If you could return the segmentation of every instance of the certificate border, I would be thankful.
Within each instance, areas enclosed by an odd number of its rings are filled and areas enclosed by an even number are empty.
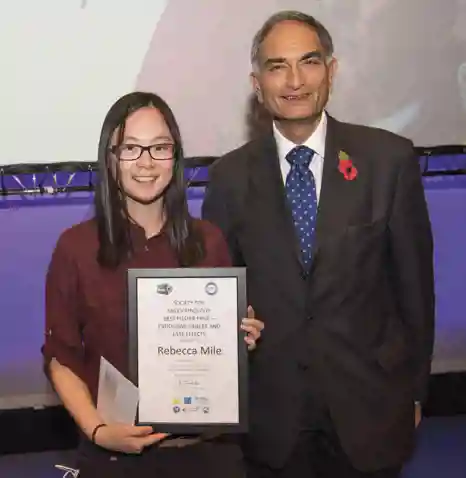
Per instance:
[[[246,433],[248,429],[248,350],[244,338],[246,334],[240,328],[242,319],[247,316],[246,269],[241,267],[231,267],[227,268],[173,268],[167,269],[145,268],[130,268],[127,273],[128,301],[128,330],[129,378],[138,387],[138,315],[137,294],[138,280],[142,278],[160,278],[164,279],[179,278],[233,278],[237,278],[238,346],[238,381],[239,395],[238,399],[239,411],[238,423],[213,423],[201,424],[176,422],[178,423],[168,423],[160,422],[150,423],[140,422],[137,414],[136,419],[136,425],[152,425],[157,432],[186,435],[208,433],[213,431],[220,433]]]

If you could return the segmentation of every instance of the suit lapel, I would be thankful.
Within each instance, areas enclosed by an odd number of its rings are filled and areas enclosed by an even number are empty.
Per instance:
[[[253,163],[254,172],[250,175],[253,183],[253,191],[261,191],[260,198],[262,205],[261,209],[266,214],[272,215],[271,222],[276,225],[276,229],[273,231],[275,235],[281,237],[286,246],[278,252],[282,255],[290,251],[293,260],[302,269],[301,256],[298,239],[296,235],[291,213],[287,203],[286,194],[279,161],[275,140],[273,135],[268,135],[264,140],[262,147],[258,149],[258,153],[256,159]]]
[[[345,229],[351,215],[351,212],[354,206],[356,196],[360,190],[358,183],[360,178],[352,180],[347,180],[339,170],[339,155],[340,151],[344,151],[351,155],[351,152],[345,149],[344,139],[340,133],[341,124],[328,115],[325,153],[321,191],[319,202],[316,229],[316,235],[314,243],[314,254],[313,267],[318,259],[319,249],[326,238]]]

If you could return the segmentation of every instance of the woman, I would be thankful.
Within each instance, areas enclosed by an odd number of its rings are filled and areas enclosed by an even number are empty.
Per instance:
[[[104,423],[96,407],[100,358],[104,357],[128,377],[126,314],[126,272],[128,268],[225,267],[231,266],[226,244],[219,230],[209,223],[191,218],[188,212],[184,181],[183,156],[180,134],[176,121],[168,105],[156,94],[137,92],[122,97],[112,106],[103,123],[98,152],[100,173],[95,195],[95,218],[69,228],[60,237],[53,253],[46,280],[46,339],[43,349],[47,374],[65,406],[75,420],[83,436],[78,458],[79,478],[133,476],[175,477],[187,475],[209,477],[242,476],[241,455],[236,445],[226,437],[208,440],[167,437],[149,427]],[[263,326],[261,322],[251,318],[243,321],[242,328],[247,332],[245,339],[249,347],[253,349]]]

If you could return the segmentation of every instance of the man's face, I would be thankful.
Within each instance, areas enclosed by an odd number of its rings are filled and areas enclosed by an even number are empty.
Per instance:
[[[328,101],[336,64],[334,58],[326,62],[325,54],[319,39],[315,31],[305,24],[294,21],[284,21],[275,26],[269,33],[260,47],[257,69],[252,75],[253,86],[256,92],[259,102],[278,120],[290,120],[301,121],[315,118],[321,114]]]

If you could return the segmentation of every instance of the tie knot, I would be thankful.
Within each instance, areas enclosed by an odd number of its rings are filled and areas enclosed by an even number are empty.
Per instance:
[[[303,145],[301,145],[294,148],[287,154],[286,158],[288,162],[292,165],[302,166],[308,169],[314,154],[314,151],[308,147]]]

